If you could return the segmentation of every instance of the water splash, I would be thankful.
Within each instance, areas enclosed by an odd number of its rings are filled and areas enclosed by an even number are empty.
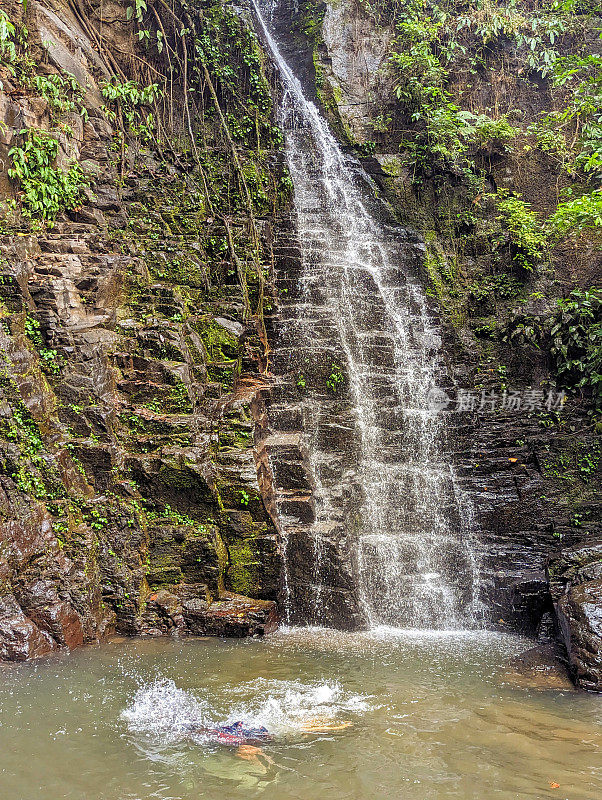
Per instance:
[[[163,744],[172,744],[188,737],[188,729],[189,725],[210,726],[213,722],[210,706],[208,702],[194,693],[178,688],[172,679],[159,679],[150,684],[141,686],[137,691],[130,706],[121,713],[131,731],[162,740]]]
[[[337,681],[308,683],[259,678],[243,684],[226,686],[227,692],[220,691],[220,699],[226,694],[229,702],[227,707],[216,702],[208,692],[202,693],[187,691],[178,687],[173,680],[161,679],[139,688],[129,707],[121,713],[131,732],[159,740],[166,746],[191,738],[190,725],[197,725],[210,728],[219,725],[226,725],[242,719],[249,728],[263,726],[274,736],[284,736],[302,733],[305,725],[313,719],[335,720],[355,714],[363,714],[371,708],[370,699],[365,696],[345,691]],[[195,741],[208,739],[201,734],[193,737]]]
[[[363,614],[370,627],[381,625],[452,630],[476,626],[479,607],[479,565],[470,505],[445,454],[447,433],[440,407],[431,400],[445,371],[441,354],[441,336],[414,270],[420,251],[418,244],[399,228],[378,220],[364,190],[368,181],[359,163],[341,150],[315,104],[307,100],[300,83],[282,55],[257,5],[258,24],[281,74],[284,91],[279,117],[286,134],[286,155],[294,188],[296,224],[303,259],[296,302],[286,304],[283,341],[308,362],[330,359],[343,362],[353,408],[353,438],[358,444],[354,468],[337,467],[328,442],[340,421],[325,392],[312,387],[302,400],[305,437],[308,447],[317,511],[311,534],[313,545],[313,622],[328,623],[321,613],[329,568],[325,554],[328,537],[344,544],[353,538],[354,579]],[[355,533],[340,510],[342,494],[353,497],[353,484],[358,485],[361,496]],[[287,522],[282,525],[287,548]]]

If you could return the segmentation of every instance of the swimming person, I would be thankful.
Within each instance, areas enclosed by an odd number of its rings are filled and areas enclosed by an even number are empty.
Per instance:
[[[252,727],[246,727],[242,721],[237,721],[229,725],[218,725],[214,727],[208,727],[192,724],[186,726],[187,733],[196,734],[200,734],[222,744],[238,746],[254,742],[265,742],[271,740],[272,737],[264,726]]]

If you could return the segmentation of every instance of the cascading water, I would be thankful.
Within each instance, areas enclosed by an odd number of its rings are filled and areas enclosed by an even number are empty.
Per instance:
[[[358,162],[343,153],[314,103],[308,101],[269,29],[261,10],[255,7],[260,28],[280,72],[284,91],[279,115],[286,132],[287,160],[294,188],[296,228],[301,251],[301,270],[294,300],[285,304],[282,340],[289,370],[296,368],[304,391],[301,401],[304,433],[312,476],[317,515],[311,530],[313,573],[306,581],[304,604],[314,609],[305,621],[321,623],[329,621],[321,612],[326,587],[336,581],[336,563],[326,555],[334,538],[348,552],[359,609],[367,624],[415,628],[455,629],[475,626],[478,588],[478,568],[470,522],[470,504],[465,501],[443,447],[444,431],[443,416],[432,401],[439,378],[444,375],[440,354],[441,340],[414,270],[420,246],[401,229],[378,219],[368,196],[370,188]],[[346,417],[331,398],[345,382],[352,412]],[[347,436],[351,459],[337,458],[330,445]],[[315,370],[321,365],[323,386],[305,385],[305,374]],[[287,578],[292,564],[287,553]],[[287,519],[281,523],[287,539]]]

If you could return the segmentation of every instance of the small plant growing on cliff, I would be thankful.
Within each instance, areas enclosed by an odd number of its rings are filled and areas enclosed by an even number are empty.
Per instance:
[[[474,115],[469,112],[461,112],[457,115],[466,121],[471,123],[471,129],[466,132],[468,135],[472,135],[477,144],[482,147],[498,144],[503,150],[507,151],[511,149],[510,143],[515,139],[519,132],[517,128],[513,127],[509,122],[506,115],[495,120],[485,114]]]
[[[143,21],[144,14],[147,10],[147,5],[145,0],[134,0],[134,4],[127,7],[126,12],[126,18],[129,22],[134,16],[139,23]]]
[[[334,393],[336,393],[340,385],[344,384],[344,376],[341,370],[341,367],[333,363],[331,367],[331,372],[330,376],[326,379],[326,386]]]
[[[82,104],[84,91],[72,74],[66,72],[62,74],[36,75],[33,79],[33,84],[41,97],[48,101],[51,111],[61,114],[77,110],[86,121],[88,117],[88,112]]]
[[[24,327],[27,337],[31,340],[35,347],[43,347],[43,341],[40,330],[40,324],[38,320],[31,316],[27,316],[24,323]]]
[[[23,144],[10,148],[9,153],[13,165],[8,171],[9,177],[18,184],[20,192],[21,211],[24,217],[29,218],[35,227],[40,227],[45,224],[52,227],[58,214],[65,210],[74,210],[81,205],[83,190],[87,184],[80,166],[74,163],[67,171],[55,166],[59,148],[58,142],[52,136],[34,129],[21,129],[20,134],[23,138]]]
[[[11,65],[17,60],[17,53],[15,41],[16,30],[5,12],[0,10],[0,59],[1,63],[7,66],[10,74],[14,74],[14,69]]]
[[[61,364],[61,360],[56,350],[45,347],[40,328],[40,323],[33,317],[27,316],[24,323],[25,333],[32,343],[38,352],[40,358],[43,371],[56,376],[60,373]]]
[[[602,411],[602,325],[600,321],[602,310],[602,290],[594,288],[590,290],[575,290],[568,297],[558,301],[558,310],[550,331],[551,339],[550,351],[555,363],[555,368],[558,382],[564,387],[583,390],[592,396],[596,408]]]
[[[90,527],[94,530],[103,530],[108,524],[108,520],[98,509],[92,508],[90,514],[87,519],[90,523]]]
[[[153,113],[144,113],[144,108],[152,105],[162,95],[162,91],[156,83],[141,87],[136,81],[130,80],[123,83],[113,78],[102,86],[101,93],[108,102],[109,106],[103,106],[104,113],[111,122],[119,122],[131,135],[139,137],[144,141],[151,140],[155,124]]]
[[[240,504],[243,506],[248,506],[250,500],[250,496],[249,495],[245,490],[241,490],[239,494],[240,494]]]
[[[40,348],[39,353],[44,370],[56,376],[60,373],[60,363],[57,351],[53,349],[45,348]]]
[[[556,210],[547,221],[547,226],[554,238],[560,238],[571,232],[579,233],[585,228],[602,230],[602,190],[598,189],[590,193],[559,204]]]
[[[537,216],[531,209],[530,204],[521,200],[519,195],[511,195],[508,190],[500,189],[497,194],[498,202],[499,220],[507,231],[513,253],[513,262],[524,269],[531,271],[536,263],[543,257],[545,241],[545,233]]]

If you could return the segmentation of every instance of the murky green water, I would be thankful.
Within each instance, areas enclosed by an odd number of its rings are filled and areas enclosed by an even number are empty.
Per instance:
[[[464,800],[556,799],[597,800],[602,797],[602,698],[572,693],[526,691],[500,685],[499,675],[509,657],[524,648],[524,641],[492,635],[421,637],[296,631],[277,634],[263,641],[139,640],[112,643],[41,663],[11,667],[0,674],[0,797],[4,800],[160,800],[264,798],[272,800],[337,800],[457,798]],[[218,722],[240,718],[269,727],[275,738],[256,754],[188,738],[183,729],[188,721]],[[354,723],[338,732],[304,733],[309,719]]]

